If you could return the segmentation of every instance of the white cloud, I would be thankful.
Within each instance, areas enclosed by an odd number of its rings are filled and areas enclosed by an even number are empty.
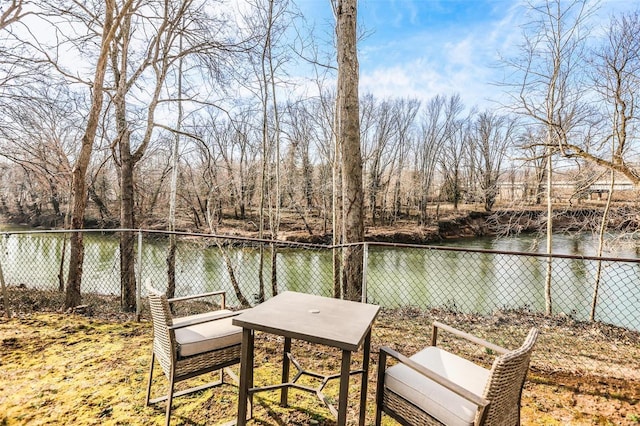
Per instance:
[[[462,8],[459,14],[454,9],[463,3],[433,0],[394,0],[390,1],[362,0],[359,13],[365,27],[373,33],[360,42],[359,49],[361,93],[371,93],[380,98],[393,97],[414,97],[425,100],[440,93],[446,95],[460,93],[465,104],[482,108],[494,107],[507,101],[503,93],[504,88],[498,85],[508,73],[501,65],[501,58],[515,58],[519,53],[519,45],[522,41],[522,25],[532,18],[524,1],[494,0],[483,2],[476,8]],[[602,8],[594,20],[595,25],[600,20],[606,23],[610,14],[621,9],[629,9],[629,3],[621,0],[602,0]],[[473,11],[465,16],[464,10]]]
[[[476,78],[478,71],[473,68],[463,67],[455,72],[449,73],[441,72],[442,68],[431,63],[419,59],[402,65],[395,65],[388,67],[381,66],[370,72],[363,72],[360,81],[360,87],[361,93],[371,93],[380,98],[403,97],[415,98],[425,101],[439,94],[448,95],[460,93],[467,107],[487,105],[487,99],[495,92],[495,88],[490,88],[482,81]]]
[[[501,71],[498,67],[499,52],[510,55],[520,38],[519,24],[522,17],[522,10],[516,2],[498,2],[486,15],[490,18],[476,21],[457,22],[453,19],[450,25],[439,25],[435,28],[426,25],[408,33],[400,34],[386,33],[382,43],[366,39],[361,46],[361,91],[383,97],[394,96],[408,96],[427,99],[438,94],[450,95],[459,92],[467,106],[487,107],[501,96],[500,88],[495,85],[501,78]],[[439,7],[436,1],[432,7]]]

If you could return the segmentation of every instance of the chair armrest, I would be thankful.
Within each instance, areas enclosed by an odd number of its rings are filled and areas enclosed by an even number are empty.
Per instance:
[[[170,330],[174,330],[183,328],[204,323],[213,322],[223,319],[239,315],[241,311],[235,312],[229,312],[212,319],[210,318],[203,318],[199,320],[190,321],[187,323],[175,325],[172,325],[167,328]]]
[[[203,293],[199,294],[180,297],[173,298],[166,300],[170,303],[200,298],[216,296],[221,295],[222,297],[221,309],[225,309],[226,303],[226,291],[215,291],[213,292]]]
[[[446,378],[429,369],[426,367],[419,364],[400,353],[388,347],[381,347],[380,352],[392,357],[413,370],[453,392],[476,405],[482,409],[484,409],[491,403],[488,400],[466,389]]]
[[[509,350],[480,338],[471,334],[467,333],[445,324],[436,321],[433,322],[432,340],[431,345],[436,346],[437,335],[437,331],[439,328],[471,342],[485,347],[494,351],[500,354],[504,354],[510,351]]]

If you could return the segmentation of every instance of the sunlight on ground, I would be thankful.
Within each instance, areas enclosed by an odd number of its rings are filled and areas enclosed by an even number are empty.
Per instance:
[[[149,323],[108,323],[83,317],[57,314],[39,314],[5,321],[0,325],[0,342],[2,350],[0,365],[0,425],[88,424],[125,425],[164,424],[164,403],[151,407],[144,406],[150,356],[151,328]],[[597,378],[577,377],[575,387],[557,385],[543,372],[534,371],[523,392],[522,424],[543,425],[640,424],[640,411],[637,392],[638,384],[617,394],[611,388],[597,389]],[[307,424],[330,425],[335,424],[328,410],[311,394],[293,390],[290,394],[290,408],[279,407],[279,392],[259,393],[255,399],[253,424],[267,425],[290,424]],[[193,396],[177,398],[174,402],[173,425],[188,424],[193,425],[216,424],[233,419],[237,405],[237,387],[226,385]],[[383,313],[374,327],[373,350],[368,397],[367,424],[373,424],[375,405],[375,374],[378,348],[381,343],[400,342],[408,353],[427,345],[430,328],[425,326],[424,318],[410,319],[387,318]],[[281,341],[273,336],[258,334],[256,342],[256,385],[276,383],[281,375],[279,370]],[[322,372],[335,372],[339,370],[339,353],[321,346],[295,342],[294,354],[306,368]],[[351,378],[349,417],[355,419],[360,379]],[[167,380],[159,373],[152,389],[155,395],[166,392]],[[337,393],[337,383],[331,383],[326,390],[327,395],[335,400]],[[543,356],[547,348],[542,346],[535,348],[539,356]],[[640,360],[639,348],[629,359]],[[353,366],[362,361],[357,355]],[[638,371],[631,366],[624,366],[634,372]],[[564,341],[564,347],[571,346],[570,342]],[[395,424],[387,418],[385,424]]]

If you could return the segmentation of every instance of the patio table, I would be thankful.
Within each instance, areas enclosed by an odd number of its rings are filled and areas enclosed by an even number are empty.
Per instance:
[[[346,425],[349,377],[353,374],[362,374],[359,413],[359,425],[364,425],[371,338],[371,327],[379,311],[379,306],[301,293],[286,291],[249,310],[233,318],[233,324],[243,328],[237,425],[245,425],[247,412],[248,401],[254,393],[267,390],[281,389],[281,406],[287,406],[288,389],[293,388],[316,393],[337,418],[337,425]],[[284,337],[282,369],[282,379],[280,384],[258,387],[253,387],[254,349],[254,337],[255,331],[265,332]],[[342,352],[340,373],[328,376],[304,370],[291,355],[291,339],[302,340],[313,343],[339,348]],[[322,390],[328,381],[340,378],[338,405],[337,411],[323,395]],[[321,387],[313,388],[295,383],[301,375],[307,375],[322,379]],[[362,369],[351,371],[350,366],[352,353],[363,347]],[[289,380],[290,362],[299,370],[294,379]]]

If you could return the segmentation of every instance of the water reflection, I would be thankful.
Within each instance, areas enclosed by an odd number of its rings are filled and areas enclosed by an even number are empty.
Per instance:
[[[545,310],[544,290],[546,259],[542,257],[448,251],[435,249],[395,248],[370,246],[367,268],[368,301],[387,307],[414,306],[420,308],[443,307],[457,311],[487,313],[500,309],[525,309],[541,313]],[[259,250],[253,247],[235,248],[229,251],[229,266],[217,246],[204,241],[189,240],[179,243],[176,261],[177,296],[218,289],[227,290],[230,305],[237,304],[229,273],[230,267],[244,295],[251,301],[259,291]],[[8,285],[23,284],[30,288],[57,289],[64,234],[14,234],[3,234],[1,260]],[[640,264],[604,261],[596,317],[600,321],[640,330]],[[328,295],[332,292],[332,255],[330,250],[303,250],[283,249],[278,253],[276,284],[279,291],[290,290]],[[553,262],[552,295],[554,312],[567,314],[579,320],[588,320],[597,266],[595,261],[555,258]],[[85,259],[82,291],[106,294],[120,294],[118,241],[115,236],[89,232],[85,237]],[[161,288],[167,280],[166,241],[155,239],[143,243],[141,265],[135,265],[144,280],[148,279]],[[530,235],[516,238],[496,239],[482,238],[455,242],[458,247],[489,249],[517,252],[544,251],[544,245]],[[559,235],[554,237],[554,253],[593,255],[596,245],[590,236],[570,237]],[[263,283],[267,298],[271,295],[271,257],[267,247],[264,263]],[[607,256],[635,257],[636,247],[631,245]]]

